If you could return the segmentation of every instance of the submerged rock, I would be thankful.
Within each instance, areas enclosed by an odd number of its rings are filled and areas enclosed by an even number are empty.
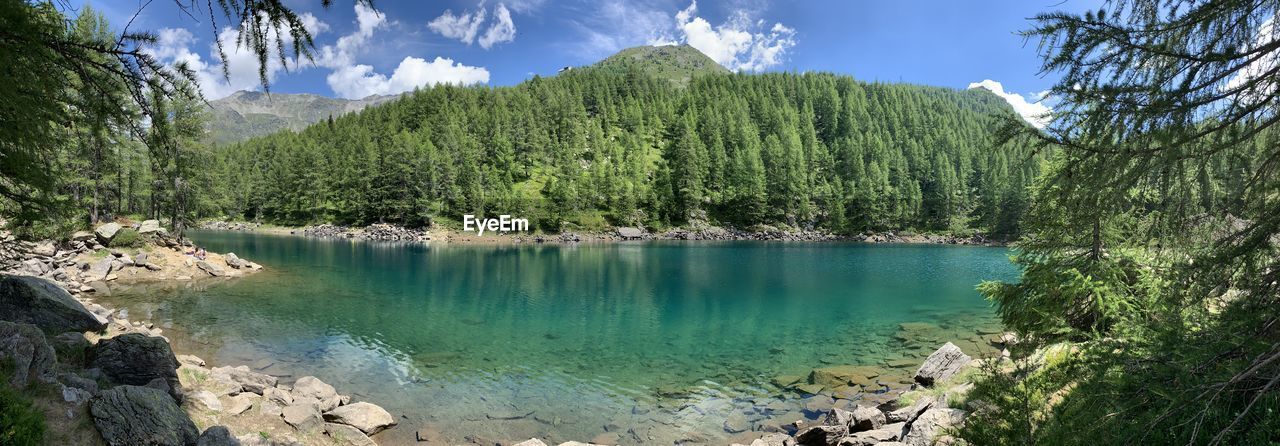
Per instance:
[[[58,334],[69,331],[82,332],[89,331],[98,332],[106,329],[106,322],[86,309],[81,303],[77,301],[64,289],[48,279],[26,276],[0,275],[0,320],[33,325],[50,334]]]
[[[152,388],[124,385],[104,391],[90,402],[90,413],[106,444],[113,446],[153,445],[158,446],[187,446],[196,444],[200,435],[195,425],[167,393]]]

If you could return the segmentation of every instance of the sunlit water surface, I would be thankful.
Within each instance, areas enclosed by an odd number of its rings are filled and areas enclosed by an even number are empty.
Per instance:
[[[166,327],[178,350],[199,354],[214,365],[246,364],[287,381],[312,374],[361,400],[375,402],[400,417],[400,426],[379,436],[383,443],[413,443],[416,432],[452,443],[514,440],[537,436],[552,441],[610,439],[626,444],[719,443],[751,433],[728,433],[742,424],[758,429],[815,413],[803,411],[806,394],[771,384],[778,375],[807,375],[812,368],[836,364],[897,365],[876,384],[896,388],[912,363],[936,347],[934,339],[916,342],[901,335],[901,323],[922,322],[974,349],[994,323],[991,309],[973,288],[982,280],[1017,278],[1004,248],[836,243],[637,243],[558,245],[472,246],[371,243],[234,232],[195,232],[192,237],[213,252],[232,252],[267,266],[267,271],[244,278],[117,289],[106,301]]]

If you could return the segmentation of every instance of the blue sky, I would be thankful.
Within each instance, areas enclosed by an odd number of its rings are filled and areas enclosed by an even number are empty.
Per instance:
[[[662,0],[625,1],[541,0],[376,1],[377,12],[340,0],[326,10],[315,0],[291,0],[294,10],[305,13],[319,53],[316,63],[285,69],[271,65],[273,91],[347,97],[397,93],[421,85],[442,82],[514,85],[536,74],[553,75],[559,67],[590,64],[623,48],[645,44],[690,43],[729,68],[742,71],[826,71],[852,75],[860,80],[902,82],[961,88],[989,79],[988,85],[1031,101],[1053,81],[1039,76],[1035,44],[1015,35],[1033,14],[1055,10],[1078,11],[1099,6],[1100,0],[891,1],[871,2],[845,0],[790,2],[759,0],[714,1]],[[220,34],[225,42],[234,42],[234,31],[213,31],[206,15],[190,16],[178,10],[173,1],[151,1],[134,20],[130,30],[158,31],[162,41],[152,50],[166,61],[184,60],[202,72],[202,89],[213,99],[241,89],[257,89],[256,63],[245,51],[228,55],[232,79],[224,79],[213,44]],[[121,28],[147,0],[89,1]]]

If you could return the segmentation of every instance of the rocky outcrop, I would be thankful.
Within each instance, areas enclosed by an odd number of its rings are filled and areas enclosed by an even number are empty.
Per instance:
[[[198,439],[197,446],[240,446],[241,444],[238,439],[234,437],[226,426],[212,426],[205,430]]]
[[[35,325],[46,333],[55,334],[71,331],[81,332],[90,331],[96,332],[106,329],[106,322],[87,310],[84,305],[77,301],[65,290],[51,281],[36,277],[8,275],[0,274],[0,319],[15,322]]]
[[[197,444],[200,434],[195,425],[168,394],[149,387],[125,385],[103,391],[90,402],[90,413],[106,444],[113,446],[151,445],[160,446],[188,446]]]
[[[34,381],[52,382],[54,378],[55,353],[53,348],[47,343],[43,333],[34,325],[0,321],[0,359],[11,361],[12,365],[12,375],[9,381],[9,385],[14,388],[23,388]]]
[[[375,224],[362,228],[354,228],[329,224],[304,227],[300,233],[305,236],[323,238],[341,238],[376,241],[390,241],[413,242],[431,240],[428,231],[423,229],[415,229],[387,224]]]
[[[930,386],[937,382],[946,380],[954,376],[964,368],[970,365],[972,358],[964,353],[954,344],[948,342],[929,356],[916,372],[914,378],[917,383],[926,386]]]
[[[364,402],[360,402],[339,407],[331,411],[324,413],[324,419],[328,421],[353,426],[366,434],[371,435],[396,424],[395,420],[388,412],[376,405]]]
[[[938,438],[948,429],[961,426],[964,421],[965,414],[964,410],[945,408],[935,408],[927,411],[920,415],[917,419],[904,429],[906,432],[901,441],[910,446],[932,446]]]
[[[159,220],[144,220],[139,226],[137,230],[138,234],[167,234],[167,230],[161,226]]]
[[[312,376],[305,376],[295,381],[290,392],[293,404],[306,404],[314,406],[319,412],[327,412],[336,408],[341,404],[342,399],[337,393],[334,387]]]
[[[201,229],[211,230],[234,231],[254,231],[262,225],[258,223],[235,222],[219,221],[206,221],[201,225]]]
[[[90,365],[101,370],[104,375],[114,383],[142,386],[150,383],[155,380],[160,380],[168,386],[169,392],[175,400],[181,401],[181,395],[177,372],[179,365],[167,341],[162,338],[149,336],[138,333],[128,333],[116,337],[104,339],[89,351]]]
[[[113,222],[107,223],[97,227],[94,232],[98,240],[105,246],[109,246],[109,243],[122,228],[120,224]]]
[[[212,372],[214,376],[223,376],[240,385],[243,391],[262,395],[265,390],[269,388],[274,388],[278,383],[278,378],[269,375],[253,372],[247,366],[229,367],[213,367]]]

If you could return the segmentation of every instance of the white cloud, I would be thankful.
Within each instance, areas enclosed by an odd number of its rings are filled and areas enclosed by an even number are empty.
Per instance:
[[[1052,110],[1041,102],[1048,92],[1044,91],[1037,94],[1033,101],[1028,101],[1021,95],[1005,91],[1001,83],[993,80],[989,79],[969,84],[968,89],[983,88],[1001,97],[1014,108],[1014,109],[1023,119],[1037,128],[1043,128],[1048,124]]]
[[[405,92],[420,86],[448,83],[464,85],[489,82],[489,73],[485,68],[462,65],[447,58],[437,57],[431,63],[417,57],[405,57],[390,77],[374,72],[370,65],[356,65],[337,69],[327,77],[328,83],[338,95],[347,98],[361,98],[376,94],[384,95]]]
[[[188,68],[194,72],[202,93],[207,99],[219,99],[240,90],[256,90],[261,88],[258,59],[252,50],[243,47],[238,43],[239,31],[232,27],[225,27],[217,36],[217,43],[209,45],[208,60],[190,49],[196,44],[196,38],[189,30],[178,28],[165,28],[158,31],[156,43],[145,50],[160,62],[170,64],[186,63]],[[299,16],[309,34],[316,36],[328,29],[328,25],[307,12]],[[277,39],[287,48],[293,43],[287,26],[278,35],[273,28],[268,32],[269,46],[275,48]],[[288,67],[277,58],[269,58],[266,71],[268,81],[273,81],[279,73]],[[226,60],[219,54],[218,45],[222,48]],[[296,61],[290,61],[293,67],[300,66]],[[224,64],[227,69],[224,74]]]
[[[444,83],[463,84],[487,83],[490,75],[485,68],[464,65],[447,58],[436,57],[431,63],[419,57],[405,57],[389,76],[375,72],[371,65],[358,63],[359,58],[367,51],[374,35],[388,25],[386,15],[358,3],[355,7],[356,29],[349,34],[342,36],[333,44],[316,49],[315,65],[332,71],[326,78],[331,89],[341,97],[360,98],[373,94],[398,94],[418,87]],[[207,60],[189,49],[197,42],[189,30],[174,28],[163,29],[158,32],[156,44],[146,50],[160,61],[169,64],[185,62],[195,73],[203,94],[209,99],[219,99],[240,90],[257,90],[261,88],[256,53],[237,44],[239,33],[236,28],[226,27],[217,35],[227,59],[222,61],[215,45],[211,45]],[[277,58],[270,58],[267,65],[268,82],[274,81],[279,73],[289,68],[308,68],[310,64],[288,61],[287,67]],[[304,14],[299,17],[307,29],[314,37],[328,30],[330,26],[309,14]],[[286,48],[293,42],[285,29],[279,37]],[[504,33],[497,31],[492,42],[502,41]],[[224,64],[229,75],[224,77]],[[278,38],[273,31],[270,38]]]
[[[480,9],[476,11],[468,11],[461,14],[454,14],[452,10],[445,10],[444,14],[428,22],[427,28],[447,38],[454,39],[469,45],[478,40],[481,47],[488,50],[495,44],[513,41],[516,34],[516,29],[510,13],[505,3],[499,3],[493,10],[493,19],[482,35],[480,31],[488,17],[482,1]],[[532,8],[540,5],[534,5],[527,2],[520,2],[519,8]]]
[[[781,64],[785,53],[796,45],[795,30],[780,23],[776,23],[765,32],[765,19],[753,19],[746,10],[739,10],[733,13],[725,23],[714,27],[706,19],[696,16],[697,7],[696,0],[690,3],[689,7],[677,13],[675,17],[676,25],[685,42],[706,54],[718,63],[734,71],[760,71]]]
[[[1254,83],[1250,88],[1240,91],[1237,99],[1250,103],[1262,100],[1276,89],[1279,83],[1273,80],[1259,79],[1280,64],[1280,55],[1276,51],[1271,51],[1242,68],[1221,87],[1222,92],[1239,89],[1249,83]],[[1280,13],[1275,17],[1269,18],[1260,25],[1257,31],[1252,44],[1241,49],[1240,53],[1247,53],[1259,47],[1267,45],[1274,41],[1280,34],[1280,27],[1276,26],[1275,22]]]
[[[417,87],[448,83],[462,85],[488,82],[489,74],[486,68],[463,65],[447,58],[437,57],[431,62],[412,56],[403,58],[390,76],[375,72],[371,65],[356,63],[357,57],[365,51],[374,33],[387,26],[386,17],[381,13],[356,4],[357,30],[350,34],[339,38],[335,45],[322,47],[318,64],[334,70],[326,77],[327,84],[338,96],[350,99],[362,98],[375,94],[396,94],[412,90]]]
[[[494,17],[495,23],[491,24],[483,36],[480,37],[479,42],[482,48],[487,49],[498,43],[510,42],[514,40],[516,33],[516,29],[512,20],[510,13],[505,5],[501,3],[494,9]]]
[[[736,9],[723,24],[714,25],[706,19],[698,16],[696,1],[674,14],[619,0],[607,0],[599,3],[592,19],[585,23],[575,22],[585,35],[576,44],[579,53],[585,57],[600,57],[637,44],[645,44],[657,46],[686,43],[706,54],[718,63],[734,71],[759,71],[781,64],[787,52],[796,45],[795,30],[779,22],[768,27],[765,19],[756,17],[758,9]]]
[[[456,15],[450,10],[446,10],[442,15],[428,22],[428,28],[446,38],[455,39],[468,44],[472,43],[485,19],[485,10],[481,9],[477,11]]]

